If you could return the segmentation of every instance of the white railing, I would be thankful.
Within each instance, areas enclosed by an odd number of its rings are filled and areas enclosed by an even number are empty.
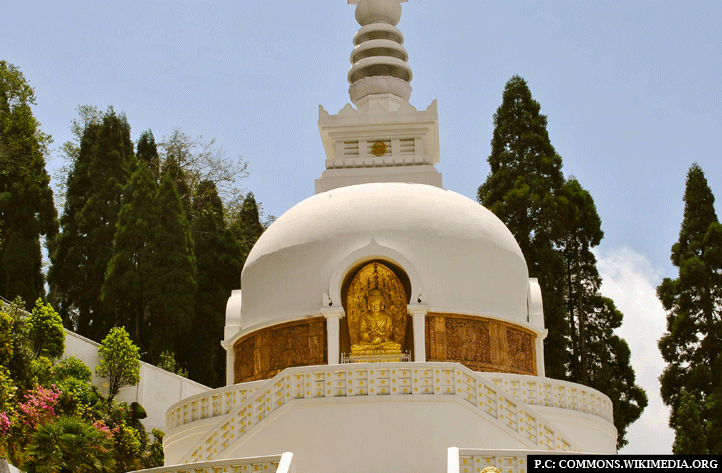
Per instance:
[[[611,400],[601,392],[583,385],[549,378],[540,378],[531,376],[496,373],[484,373],[485,377],[493,382],[495,386],[502,388],[505,392],[518,398],[526,404],[553,407],[578,411],[587,413],[601,417],[609,422],[613,422],[613,408]]]
[[[610,399],[601,392],[583,385],[560,380],[523,375],[485,372],[476,372],[476,375],[488,380],[507,394],[512,395],[528,405],[546,406],[583,412],[598,416],[613,423],[613,407]],[[190,397],[170,407],[166,415],[166,431],[169,432],[175,428],[194,421],[228,414],[236,405],[244,400],[253,392],[264,385],[268,380],[263,380],[220,388],[209,392]]]
[[[268,382],[268,380],[257,381],[233,385],[217,389],[187,398],[171,406],[166,413],[166,431],[169,432],[178,427],[188,423],[204,419],[223,416],[231,412],[235,407],[246,399],[251,394]]]
[[[579,447],[567,436],[557,431],[554,426],[514,396],[508,394],[480,375],[457,363],[387,363],[297,367],[284,370],[238,404],[234,410],[219,420],[195,445],[183,459],[185,463],[211,460],[218,457],[226,448],[252,430],[274,411],[288,403],[301,402],[306,399],[348,397],[401,396],[456,396],[459,401],[469,404],[479,415],[486,416],[519,439],[531,449],[570,451],[579,451]]]
[[[279,455],[252,457],[233,459],[219,460],[195,463],[192,465],[181,465],[167,466],[137,471],[136,473],[200,473],[241,472],[286,473],[293,473],[295,471],[292,460],[293,455],[290,451]]]
[[[537,455],[541,453],[540,451],[528,450],[500,450],[478,449],[462,449],[455,447],[450,447],[447,451],[447,473],[479,473],[490,467],[495,467],[503,473],[527,473],[529,470],[527,460],[528,455]],[[581,452],[544,452],[544,454],[573,454]]]

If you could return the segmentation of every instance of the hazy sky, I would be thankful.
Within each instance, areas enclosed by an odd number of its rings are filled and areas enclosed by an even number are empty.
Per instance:
[[[700,164],[717,199],[722,199],[722,1],[601,1],[413,0],[404,4],[400,27],[414,75],[411,104],[422,110],[438,98],[441,159],[444,186],[473,198],[487,174],[494,115],[506,83],[515,73],[525,78],[548,120],[549,138],[563,159],[565,175],[575,175],[595,200],[606,236],[597,252],[605,281],[603,289],[626,315],[622,334],[631,345],[637,377],[650,396],[650,407],[631,430],[627,453],[669,453],[672,439],[657,380],[663,365],[655,344],[665,329],[664,313],[653,291],[663,277],[677,277],[668,257],[682,220],[685,175],[693,161]],[[334,115],[348,102],[346,75],[355,31],[354,8],[344,0],[190,1],[8,1],[0,15],[0,57],[20,68],[36,91],[38,105],[33,112],[58,146],[71,138],[69,126],[79,104],[126,112],[134,139],[150,127],[158,141],[178,126],[188,135],[215,139],[233,156],[249,162],[250,177],[242,183],[276,217],[313,193],[314,181],[324,169],[324,152],[317,128],[318,104]]]

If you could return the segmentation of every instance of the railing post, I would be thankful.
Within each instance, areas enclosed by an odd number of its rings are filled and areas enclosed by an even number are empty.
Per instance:
[[[327,348],[328,364],[331,365],[340,364],[340,319],[344,317],[344,311],[342,307],[331,307],[329,308],[321,308],[321,314],[326,318],[327,336]]]
[[[428,311],[428,306],[424,305],[408,305],[407,308],[408,312],[413,318],[412,322],[414,345],[414,362],[426,362],[425,329],[425,318]]]
[[[460,469],[459,449],[456,447],[449,447],[447,450],[447,473],[459,473]]]

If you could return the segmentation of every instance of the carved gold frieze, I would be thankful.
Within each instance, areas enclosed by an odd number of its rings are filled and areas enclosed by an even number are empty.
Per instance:
[[[349,286],[346,298],[346,307],[352,356],[371,355],[400,354],[405,340],[407,310],[406,309],[407,296],[403,284],[392,270],[377,260],[364,266],[356,273]]]
[[[476,371],[504,372],[509,373],[537,375],[536,365],[535,334],[529,330],[511,323],[489,318],[456,314],[428,313],[426,319],[426,355],[428,361],[453,361],[461,363]]]
[[[307,319],[271,326],[246,335],[235,343],[234,348],[235,353],[234,382],[237,383],[271,378],[286,367],[327,364],[326,322],[324,317],[315,317]]]

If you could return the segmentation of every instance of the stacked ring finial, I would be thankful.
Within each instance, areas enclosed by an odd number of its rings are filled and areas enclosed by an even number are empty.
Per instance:
[[[354,47],[350,59],[352,65],[348,73],[348,80],[350,84],[349,92],[352,102],[357,103],[366,96],[374,94],[391,94],[408,101],[411,91],[412,72],[407,63],[408,55],[403,45],[403,35],[396,26],[401,16],[401,0],[358,0],[356,7],[356,18],[361,27],[354,37]]]

